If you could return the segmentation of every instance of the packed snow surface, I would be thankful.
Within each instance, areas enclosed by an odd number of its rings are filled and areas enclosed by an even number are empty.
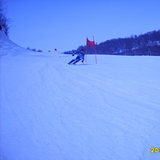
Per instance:
[[[1,51],[0,74],[1,120],[0,159],[3,160],[160,160],[160,153],[150,153],[152,147],[156,148],[160,148],[160,139],[159,135],[160,131],[160,57],[144,56],[135,57],[98,55],[98,64],[96,64],[93,55],[87,56],[87,60],[84,64],[78,63],[76,66],[67,64],[74,56],[54,53],[34,53],[26,51],[22,48],[17,51],[17,46],[11,44],[1,45],[0,53]]]

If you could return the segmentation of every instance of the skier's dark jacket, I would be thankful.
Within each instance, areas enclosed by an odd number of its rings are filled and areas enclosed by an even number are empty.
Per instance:
[[[78,51],[74,53],[73,56],[76,54],[77,54],[77,60],[79,58],[83,60],[84,60],[84,51]]]

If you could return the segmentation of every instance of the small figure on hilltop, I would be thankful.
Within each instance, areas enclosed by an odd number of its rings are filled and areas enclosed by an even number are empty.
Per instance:
[[[76,53],[77,55],[77,57],[76,58],[71,60],[68,64],[70,65],[71,64],[75,64],[81,60],[82,60],[82,64],[84,61],[84,56],[85,54],[83,49],[79,50],[81,51],[78,51],[71,55],[74,56]]]

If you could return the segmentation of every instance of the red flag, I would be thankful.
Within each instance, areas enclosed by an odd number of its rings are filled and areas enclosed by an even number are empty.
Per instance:
[[[54,50],[57,51],[56,47]]]
[[[87,37],[86,40],[86,52],[88,52],[88,51],[87,47],[88,48],[87,46],[93,47],[94,48],[95,60],[97,65],[97,63],[96,50],[96,46],[94,42],[94,35],[93,37],[93,41],[89,41]]]
[[[91,47],[95,47],[95,45],[94,41],[89,41],[87,37],[86,44],[86,45]]]

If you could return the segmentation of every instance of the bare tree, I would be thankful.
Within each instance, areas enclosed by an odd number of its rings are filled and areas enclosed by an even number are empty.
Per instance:
[[[9,20],[6,16],[6,9],[5,9],[3,0],[0,0],[0,30],[3,30],[6,35],[8,36],[9,26],[8,27]]]

